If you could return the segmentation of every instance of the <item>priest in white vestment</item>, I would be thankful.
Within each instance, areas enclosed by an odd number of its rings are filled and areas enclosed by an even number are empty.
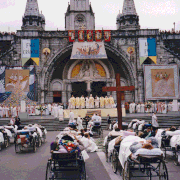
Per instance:
[[[140,113],[141,111],[141,105],[138,103],[136,106],[137,113]]]
[[[102,95],[100,98],[100,108],[104,108],[105,102],[104,101],[104,97]]]
[[[40,108],[39,105],[36,105],[35,108],[35,115],[37,115],[37,116],[41,114],[39,108]]]
[[[71,96],[69,103],[71,103],[69,105],[70,109],[75,109],[76,104],[76,100],[74,96],[72,94],[72,98]]]
[[[80,132],[82,128],[83,129],[84,129],[82,123],[82,119],[80,114],[77,119],[77,128]]]
[[[114,101],[114,97],[113,99],[112,95],[110,95],[109,100],[109,108],[113,108],[115,103]]]
[[[92,93],[89,98],[89,108],[92,109],[94,108],[94,96],[93,98]]]
[[[144,103],[141,103],[140,107],[141,105],[140,109],[141,108],[140,112],[141,110],[141,113],[144,113]]]
[[[51,115],[51,108],[52,110],[50,102],[47,107],[49,112],[49,115]]]
[[[106,96],[104,99],[105,108],[109,108],[109,98]]]
[[[78,97],[77,96],[75,100],[76,108],[77,109],[81,108],[80,107],[80,98]]]
[[[136,105],[133,101],[132,106],[132,113],[135,113],[136,108],[135,110],[136,106]]]
[[[98,96],[96,94],[95,101],[95,108],[99,108],[99,104],[100,100]]]
[[[80,99],[80,108],[83,109],[85,108],[85,99],[83,95],[82,95]]]
[[[129,105],[129,112],[132,113],[133,113],[132,104],[131,102]]]
[[[0,116],[2,119],[3,115],[2,106],[0,106]]]
[[[58,118],[58,108],[57,104],[55,104],[54,109],[54,117],[57,118]]]
[[[74,123],[74,114],[71,110],[69,116],[69,124],[72,123]]]
[[[89,109],[89,97],[87,95],[86,100],[86,109]]]
[[[60,108],[58,110],[59,121],[64,121],[64,113],[63,106],[60,106]]]

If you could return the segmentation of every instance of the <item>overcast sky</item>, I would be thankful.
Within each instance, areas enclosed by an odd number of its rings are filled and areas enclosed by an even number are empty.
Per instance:
[[[141,28],[157,28],[161,30],[171,30],[173,27],[173,22],[177,23],[176,24],[176,30],[180,30],[180,0],[134,0],[137,12],[139,16]],[[90,0],[95,15],[96,29],[109,29],[113,30],[116,29],[116,17],[120,10],[122,13],[123,1],[125,0]],[[7,31],[12,31],[14,32],[21,29],[22,21],[22,17],[24,14],[26,3],[27,0],[0,0],[0,32]],[[46,30],[57,30],[57,28],[60,30],[64,30],[65,23],[64,20],[65,13],[67,9],[68,3],[71,0],[49,0],[51,1],[43,0],[38,0],[39,8],[40,12],[42,11],[45,16],[46,20]]]

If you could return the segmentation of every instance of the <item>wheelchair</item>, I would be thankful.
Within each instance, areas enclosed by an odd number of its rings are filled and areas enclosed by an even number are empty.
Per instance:
[[[129,180],[133,178],[137,178],[144,177],[151,179],[150,180],[156,177],[160,180],[164,179],[167,180],[168,180],[168,173],[165,161],[164,160],[163,155],[159,156],[151,155],[138,155],[138,159],[134,159],[130,157],[128,157],[127,161],[125,161],[123,172],[123,180]],[[143,174],[137,175],[136,175],[136,171],[139,171]]]
[[[103,130],[101,126],[101,122],[97,122],[99,121],[95,122],[94,123],[91,130],[94,136],[95,135],[99,135],[97,136],[103,138]]]
[[[33,136],[34,131],[24,130],[18,130],[16,135],[15,138],[15,152],[18,153],[22,152],[24,149],[28,148],[32,148],[33,152],[35,153],[37,149],[37,135],[35,136]]]
[[[0,147],[1,145],[0,149],[2,149],[2,147],[3,147],[7,148],[10,144],[10,138],[5,130],[6,129],[2,126],[0,126],[0,132],[3,134],[4,142],[1,142]]]

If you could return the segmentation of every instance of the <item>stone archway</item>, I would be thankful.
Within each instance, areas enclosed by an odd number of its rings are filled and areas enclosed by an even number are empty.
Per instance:
[[[120,71],[125,74],[127,81],[127,85],[135,85],[137,88],[136,81],[134,67],[133,67],[125,53],[124,53],[116,48],[109,45],[105,43],[105,48],[107,52],[108,57],[108,61],[115,64],[115,65],[119,66],[119,70],[118,67],[115,73],[112,73],[115,75],[116,72]],[[48,61],[47,66],[42,69],[41,74],[41,90],[50,91],[52,76],[55,66],[57,62],[61,63],[66,57],[70,57],[73,45],[70,45],[65,48],[60,50]],[[63,71],[62,79],[61,79],[63,83],[63,92],[66,97],[69,98],[69,95],[67,95],[67,91],[69,93],[71,90],[71,88],[66,80],[63,79],[65,76]],[[65,65],[64,68],[69,68],[69,67]],[[111,80],[110,85],[113,85],[113,83]],[[109,76],[110,79],[114,77],[110,76]],[[65,99],[63,100],[67,102],[67,99]],[[109,60],[109,56],[110,58],[112,60]],[[67,72],[68,71],[64,72],[67,73]],[[48,97],[45,98],[48,99]]]

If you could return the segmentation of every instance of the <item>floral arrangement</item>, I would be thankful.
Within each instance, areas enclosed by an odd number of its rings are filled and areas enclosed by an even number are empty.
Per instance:
[[[40,105],[38,108],[35,108],[40,111],[46,111],[44,110],[48,109]]]
[[[152,103],[151,102],[147,102],[147,105],[146,103],[145,108],[150,109],[152,107]]]

